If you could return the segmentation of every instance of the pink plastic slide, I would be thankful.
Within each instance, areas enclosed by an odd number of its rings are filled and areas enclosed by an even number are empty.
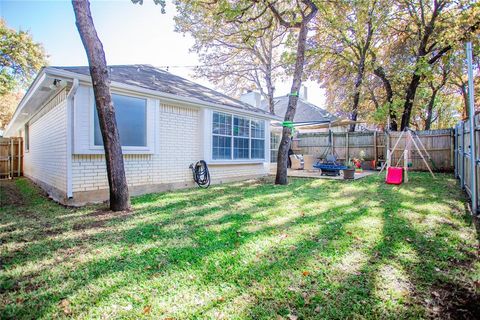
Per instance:
[[[397,185],[402,184],[403,176],[403,168],[401,167],[389,167],[387,170],[386,184],[395,184]]]

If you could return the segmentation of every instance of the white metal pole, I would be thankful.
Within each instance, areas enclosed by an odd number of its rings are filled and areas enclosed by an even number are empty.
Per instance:
[[[476,176],[476,152],[475,129],[475,125],[474,94],[473,74],[472,57],[472,43],[468,42],[466,45],[467,62],[468,72],[468,84],[469,106],[469,112],[470,134],[470,156],[471,174],[471,190],[472,212],[475,216],[477,213],[477,199]]]

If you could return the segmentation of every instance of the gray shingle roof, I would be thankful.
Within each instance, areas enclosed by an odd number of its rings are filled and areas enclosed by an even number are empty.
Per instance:
[[[218,104],[263,114],[270,114],[269,112],[255,107],[208,88],[186,79],[150,65],[111,65],[109,69],[111,81],[139,87],[188,98],[195,98],[206,102]],[[48,68],[63,70],[83,75],[90,76],[89,66],[82,66],[68,67],[56,66]]]
[[[337,120],[338,118],[324,109],[317,106],[302,99],[298,99],[296,112],[294,118],[293,122],[313,122],[311,121],[320,122],[325,122]],[[283,96],[274,98],[275,107],[275,114],[283,118],[285,115],[287,109],[289,97],[287,96]],[[262,101],[262,107],[268,109],[266,101]]]

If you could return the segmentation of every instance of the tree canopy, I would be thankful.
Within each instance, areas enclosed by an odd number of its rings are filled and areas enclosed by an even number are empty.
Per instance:
[[[46,64],[46,56],[42,45],[34,41],[29,33],[25,31],[17,31],[8,27],[3,19],[0,19],[0,99],[2,100],[0,104],[0,128],[5,127],[11,119],[16,106],[21,98],[21,91],[25,89],[30,83],[40,68]]]
[[[42,45],[34,41],[29,33],[24,31],[16,31],[8,27],[3,19],[0,19],[0,94],[5,94],[19,87],[24,87],[28,85],[32,78],[46,62],[46,56]]]
[[[447,124],[446,119],[465,114],[465,99],[466,91],[463,66],[464,42],[472,39],[477,53],[480,18],[480,7],[477,1],[455,0],[337,0],[328,2],[308,1],[318,7],[318,13],[314,18],[307,34],[305,67],[306,71],[301,77],[316,81],[326,90],[328,110],[353,120],[361,120],[395,130],[411,126],[423,129]],[[257,89],[267,101],[272,96],[274,82],[294,75],[297,40],[290,27],[297,28],[302,16],[289,1],[240,1],[218,0],[207,1],[178,1],[177,31],[190,33],[196,42],[192,49],[199,54],[202,66],[196,69],[197,76],[205,77],[227,93],[237,95],[247,89]]]

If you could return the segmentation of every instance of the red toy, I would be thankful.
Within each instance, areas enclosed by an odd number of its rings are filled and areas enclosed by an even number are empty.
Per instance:
[[[395,184],[397,185],[402,184],[403,174],[403,168],[401,167],[389,167],[387,170],[386,183],[389,184]]]

